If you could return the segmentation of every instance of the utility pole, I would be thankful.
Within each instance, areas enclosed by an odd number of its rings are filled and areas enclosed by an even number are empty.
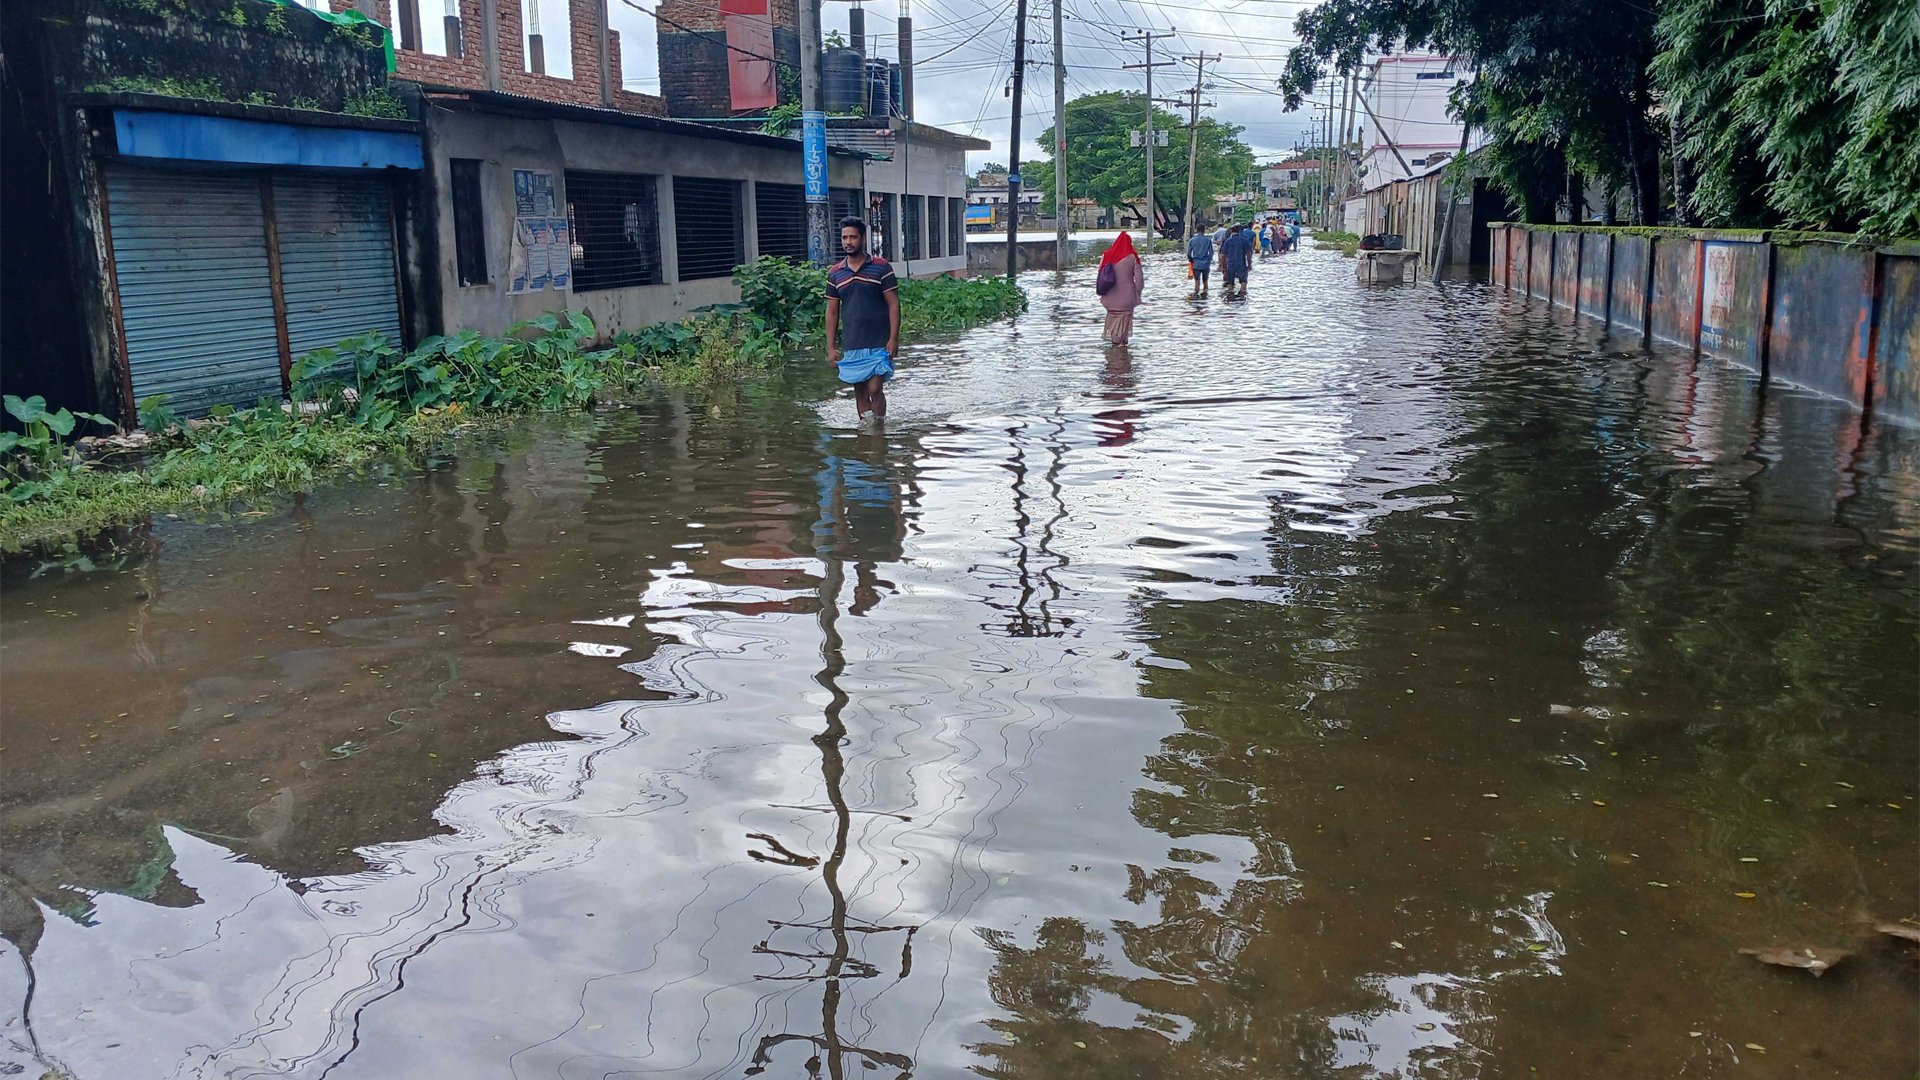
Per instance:
[[[1146,81],[1146,123],[1143,140],[1145,147],[1146,171],[1147,236],[1150,242],[1157,231],[1157,209],[1154,200],[1154,102],[1152,84],[1152,70],[1158,66],[1173,66],[1173,61],[1154,62],[1152,58],[1152,46],[1155,39],[1175,36],[1174,31],[1158,32],[1147,30],[1134,34],[1122,33],[1122,39],[1128,42],[1141,41],[1145,50],[1145,63],[1124,65],[1125,70],[1144,69]]]
[[[1195,181],[1196,177],[1199,111],[1203,104],[1200,99],[1204,84],[1204,66],[1209,62],[1220,62],[1222,56],[1203,54],[1184,56],[1183,60],[1193,63],[1196,67],[1195,84],[1190,92],[1190,137],[1188,177],[1184,210],[1185,227],[1183,240],[1190,242],[1195,232],[1194,215]],[[1205,107],[1212,107],[1213,103],[1205,103]]]
[[[1329,80],[1326,119],[1326,136],[1320,156],[1321,160],[1320,172],[1321,176],[1322,203],[1321,230],[1330,230],[1332,197],[1331,178],[1331,149],[1334,139],[1337,80]]]
[[[806,213],[809,260],[814,266],[826,266],[831,248],[830,236],[825,123],[821,90],[821,0],[799,0],[797,6],[800,61],[800,88],[803,128],[803,175],[806,193]]]
[[[1017,275],[1017,238],[1022,180],[1020,175],[1021,127],[1023,104],[1023,82],[1025,63],[1026,29],[1028,10],[1027,0],[1017,0],[1011,96],[1012,108],[1010,137],[1008,190],[1009,212],[1007,239],[1007,275],[1010,280]]]
[[[1056,270],[1065,270],[1071,262],[1068,228],[1069,200],[1068,196],[1063,15],[1064,0],[1053,0],[1052,11],[1054,114],[1054,183],[1056,207]]]

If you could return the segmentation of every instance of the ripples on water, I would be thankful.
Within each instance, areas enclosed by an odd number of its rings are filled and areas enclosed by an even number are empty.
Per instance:
[[[1317,252],[1260,264],[1249,303],[1188,306],[1177,263],[1156,259],[1132,349],[1102,350],[1089,273],[1026,280],[1034,310],[1020,322],[909,350],[886,435],[860,433],[818,373],[523,428],[432,467],[335,486],[261,518],[159,525],[118,572],[8,577],[6,787],[0,797],[7,1061],[89,1077],[1139,1076],[1914,1075],[1915,976],[1858,923],[1914,914],[1916,441],[1824,401],[1672,352],[1652,353],[1478,284],[1359,289],[1345,260]],[[1839,944],[1860,954],[1820,982],[1752,964],[1736,948]]]

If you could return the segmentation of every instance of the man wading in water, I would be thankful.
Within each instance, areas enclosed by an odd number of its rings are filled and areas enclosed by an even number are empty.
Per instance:
[[[887,407],[883,384],[893,373],[892,357],[897,353],[900,318],[897,278],[888,262],[866,251],[866,224],[858,217],[846,217],[840,224],[840,238],[845,257],[827,271],[825,323],[828,359],[838,365],[839,380],[854,387],[858,416],[864,424],[870,413],[875,423],[884,422]]]

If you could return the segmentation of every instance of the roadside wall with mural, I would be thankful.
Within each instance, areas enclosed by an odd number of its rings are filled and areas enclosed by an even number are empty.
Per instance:
[[[1617,330],[1687,347],[1760,373],[1763,382],[1777,380],[1813,389],[1885,418],[1920,426],[1920,241],[1884,242],[1861,236],[1803,233],[1495,224],[1490,227],[1493,282],[1600,321]]]

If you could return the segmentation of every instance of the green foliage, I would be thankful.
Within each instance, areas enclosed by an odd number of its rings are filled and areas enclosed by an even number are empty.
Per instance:
[[[6,408],[27,430],[0,437],[0,548],[93,529],[179,506],[209,506],[274,491],[303,488],[330,474],[359,467],[386,453],[422,448],[475,415],[575,409],[655,383],[714,381],[760,371],[818,342],[823,334],[824,278],[820,270],[764,258],[736,271],[743,302],[706,309],[687,319],[619,335],[607,350],[585,350],[596,328],[579,312],[552,312],[513,326],[505,337],[489,337],[470,331],[428,339],[409,352],[373,332],[305,355],[293,366],[293,402],[267,400],[250,409],[219,408],[206,420],[182,422],[159,396],[139,402],[139,423],[158,440],[143,467],[130,471],[82,461],[61,442],[82,421],[111,422],[91,414],[47,413],[43,399],[5,398]],[[956,329],[1026,310],[1025,294],[1004,278],[942,279],[902,282],[903,333],[922,333]]]
[[[187,99],[221,101],[230,99],[230,95],[215,81],[210,78],[189,79],[138,75],[119,75],[104,83],[94,84],[88,87],[89,91],[121,93],[147,93]]]
[[[1125,206],[1144,217],[1145,148],[1130,146],[1129,131],[1144,127],[1147,109],[1145,94],[1113,91],[1080,96],[1066,103],[1068,198],[1090,198],[1103,207]],[[1208,201],[1217,193],[1233,190],[1254,164],[1252,151],[1239,140],[1240,127],[1204,117],[1200,123],[1195,172],[1195,200]],[[1155,198],[1162,208],[1177,211],[1184,201],[1187,183],[1186,120],[1156,107],[1153,111],[1155,128],[1171,132],[1170,145],[1155,156]],[[1050,156],[1048,161],[1022,165],[1024,187],[1043,191],[1042,212],[1053,213],[1054,189]],[[1057,144],[1051,125],[1036,137],[1042,146],[1052,148]]]
[[[782,137],[790,135],[801,119],[802,110],[798,101],[786,101],[768,111],[765,121],[760,129],[762,133]]]
[[[71,412],[65,408],[48,412],[44,397],[36,395],[23,399],[13,395],[4,395],[5,412],[21,425],[20,432],[0,431],[0,494],[15,503],[37,497],[44,489],[44,475],[67,468],[76,457],[65,440],[72,436],[81,420],[114,427],[111,419],[88,412]]]
[[[846,40],[837,29],[826,31],[822,43],[823,48],[832,49],[845,48],[847,44]]]
[[[182,419],[168,406],[165,394],[156,394],[140,400],[137,406],[137,424],[140,429],[150,433],[161,434],[180,425]]]
[[[1492,176],[1526,209],[1527,221],[1549,220],[1569,169],[1616,184],[1636,184],[1650,210],[1657,195],[1657,138],[1647,112],[1652,104],[1646,68],[1653,55],[1653,7],[1607,0],[1568,0],[1546,5],[1493,0],[1327,0],[1296,19],[1301,44],[1291,50],[1281,85],[1288,108],[1297,107],[1335,71],[1359,66],[1367,56],[1395,52],[1431,52],[1455,57],[1476,76],[1456,88],[1452,103],[1455,114],[1486,133],[1490,141],[1483,153]]]
[[[1795,6],[1764,0],[1666,0],[1657,29],[1661,49],[1653,73],[1679,123],[1683,161],[1694,174],[1687,201],[1693,216],[1707,225],[1788,225],[1832,229],[1860,229],[1902,236],[1920,236],[1920,24],[1910,5],[1892,0],[1820,0]]]
[[[950,331],[1014,316],[1027,310],[1028,298],[1015,282],[1001,275],[965,279],[942,277],[903,281],[900,286],[903,336],[917,336],[928,332]]]
[[[345,114],[372,117],[399,119],[410,119],[405,103],[390,87],[380,86],[369,90],[348,100],[342,110]]]

